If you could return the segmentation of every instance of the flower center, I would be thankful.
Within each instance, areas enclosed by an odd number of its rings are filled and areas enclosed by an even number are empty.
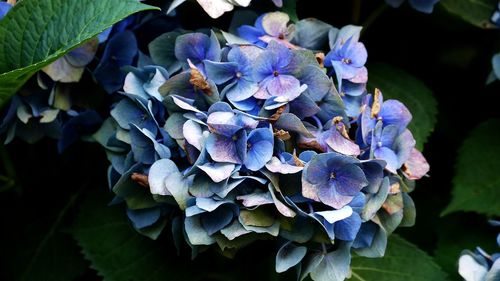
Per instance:
[[[285,37],[283,33],[280,33],[278,37],[281,41],[282,40],[286,38]]]
[[[234,141],[238,140],[238,138],[235,134],[234,136],[233,134],[232,139]]]
[[[276,70],[274,71],[273,72],[273,76],[275,77],[279,76],[279,72]]]
[[[348,64],[348,65],[352,63],[352,60],[348,58],[343,58],[342,61],[344,64]]]
[[[330,179],[333,179],[331,180],[336,179],[337,176],[335,172],[331,172],[330,175]]]
[[[242,77],[242,73],[238,71],[237,73],[236,71],[236,78],[241,78]]]

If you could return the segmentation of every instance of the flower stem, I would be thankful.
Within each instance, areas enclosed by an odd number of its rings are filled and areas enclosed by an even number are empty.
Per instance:
[[[373,23],[374,22],[387,10],[389,6],[384,3],[381,5],[369,15],[367,19],[362,23],[363,29],[361,32],[364,33]]]
[[[352,20],[352,21],[354,24],[358,24],[360,20],[361,12],[362,0],[353,0]]]

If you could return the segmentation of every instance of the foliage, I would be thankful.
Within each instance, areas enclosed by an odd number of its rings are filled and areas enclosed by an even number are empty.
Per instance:
[[[0,218],[6,227],[0,234],[0,279],[11,280],[296,280],[443,280],[463,278],[467,281],[497,280],[500,267],[495,240],[497,221],[486,221],[500,216],[498,172],[494,160],[500,152],[500,123],[494,95],[499,91],[500,61],[493,29],[500,26],[500,7],[497,0],[408,0],[347,1],[335,3],[335,9],[324,9],[321,3],[290,0],[255,1],[245,0],[130,0],[122,1],[0,0],[0,136],[5,144],[0,147]],[[455,55],[466,49],[468,57]]]

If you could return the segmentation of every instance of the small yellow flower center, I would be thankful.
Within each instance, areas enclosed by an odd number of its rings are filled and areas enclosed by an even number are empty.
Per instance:
[[[351,64],[352,62],[352,60],[348,58],[343,58],[342,61],[344,64]]]
[[[279,72],[275,70],[274,72],[273,70],[273,76],[275,77],[279,76]]]

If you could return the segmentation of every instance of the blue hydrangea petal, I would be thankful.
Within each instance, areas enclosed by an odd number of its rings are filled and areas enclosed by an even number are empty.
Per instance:
[[[367,223],[362,223],[357,235],[353,243],[352,247],[355,249],[363,248],[367,248],[371,246],[373,242],[377,229],[377,225],[375,223],[369,222],[365,222]]]
[[[161,159],[154,162],[149,171],[148,176],[148,181],[151,193],[161,195],[171,195],[165,185],[165,180],[171,173],[178,172],[178,169],[176,165],[172,160],[168,159]]]
[[[0,20],[9,12],[12,7],[12,5],[6,2],[0,2]]]
[[[234,213],[232,209],[228,207],[222,206],[211,212],[207,213],[203,213],[201,216],[201,223],[203,227],[207,232],[208,235],[212,235],[225,227],[231,223],[234,217]]]
[[[195,245],[210,245],[215,243],[215,239],[209,235],[202,225],[200,220],[200,216],[195,216],[191,217],[186,217],[184,224],[184,228],[188,239],[190,244]]]
[[[281,273],[286,271],[296,265],[300,263],[305,256],[307,252],[307,247],[301,246],[296,246],[290,241],[282,246],[277,253],[276,258],[276,272]]]
[[[361,219],[358,213],[353,213],[351,216],[334,224],[334,230],[336,237],[337,238],[341,240],[348,241],[354,241],[361,226]]]
[[[144,228],[150,226],[159,220],[161,215],[161,209],[156,207],[155,208],[139,209],[131,210],[133,209],[127,209],[127,215],[131,222],[134,227],[134,228],[139,229]]]
[[[225,94],[229,101],[234,102],[241,102],[253,96],[257,92],[259,88],[258,84],[252,81],[243,78],[238,80],[237,80],[235,84],[229,85],[223,90],[221,94],[223,95]]]
[[[409,0],[410,5],[416,10],[420,12],[427,13],[429,14],[433,12],[434,5],[440,1],[438,0]]]
[[[135,35],[130,31],[126,31],[117,34],[108,40],[107,44],[100,62],[94,72],[95,77],[102,85],[107,92],[110,93],[117,91],[122,87],[125,75],[120,69],[124,66],[131,65],[138,51],[137,41]]]
[[[412,119],[412,115],[405,105],[400,102],[396,100],[388,100],[384,101],[378,114],[378,116],[382,118],[385,127],[386,126],[392,124],[398,126],[400,134],[402,133]]]
[[[333,180],[335,183],[335,187],[338,193],[342,195],[349,196],[353,196],[357,194],[360,190],[368,184],[368,182],[362,169],[356,165],[352,164],[348,164],[339,169],[335,171],[335,179]]]
[[[389,171],[395,174],[397,173],[397,169],[401,168],[400,167],[398,157],[394,151],[389,148],[385,147],[379,147],[381,148],[377,148],[374,152],[374,158],[384,160],[387,164],[385,168]]]
[[[260,128],[258,129],[252,130],[248,136],[248,143],[250,147],[247,152],[247,156],[244,164],[249,170],[256,171],[260,169],[271,159],[273,152],[274,142],[274,138],[273,134],[271,130],[266,128]]]
[[[233,62],[216,62],[205,60],[204,63],[208,79],[212,80],[217,84],[222,84],[230,80],[235,78],[238,71],[238,64]]]
[[[500,80],[500,54],[495,54],[492,58],[492,65],[494,73],[496,77],[496,78]]]
[[[260,37],[265,35],[265,32],[261,29],[248,25],[243,25],[239,27],[238,27],[237,31],[239,36],[244,39],[254,44],[259,42],[260,41]]]
[[[74,49],[65,55],[66,60],[73,66],[78,67],[83,67],[90,63],[93,60],[98,48],[99,43],[97,37],[86,42],[80,46]]]

